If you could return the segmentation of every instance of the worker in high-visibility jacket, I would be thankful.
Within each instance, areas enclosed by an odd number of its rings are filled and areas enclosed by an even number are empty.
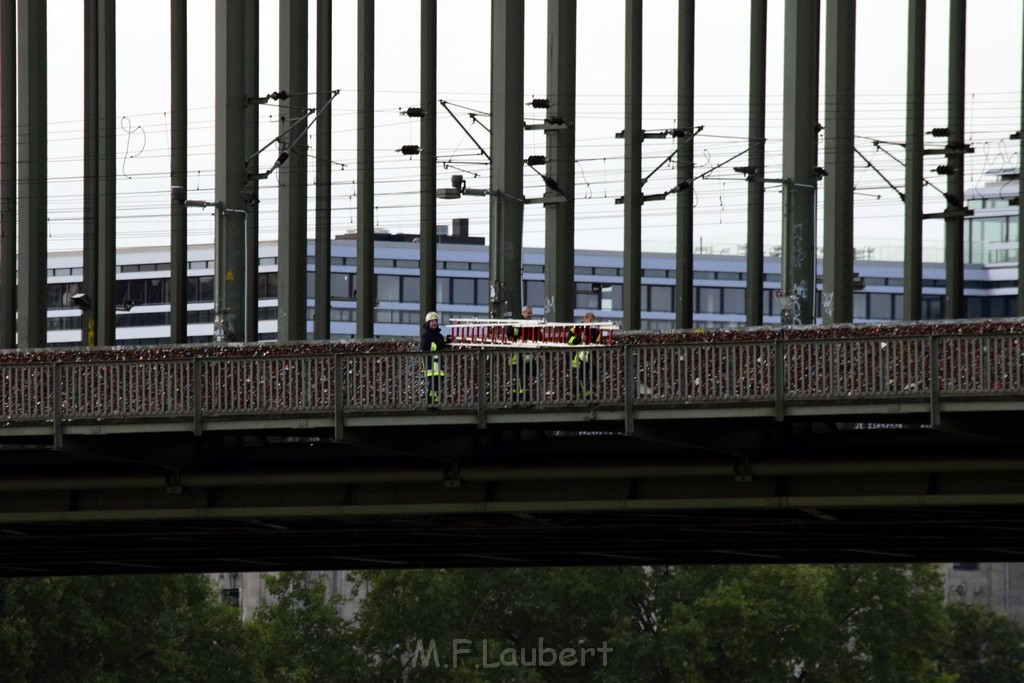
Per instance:
[[[511,368],[515,383],[512,398],[513,402],[532,402],[532,390],[535,379],[535,373],[533,352],[527,352],[510,354],[508,362]],[[519,325],[510,325],[505,328],[506,339],[515,342],[522,342],[524,338],[524,328]],[[533,320],[533,310],[531,306],[527,305],[522,308],[522,320]]]
[[[442,368],[439,352],[447,348],[448,342],[445,336],[441,334],[438,313],[431,311],[425,317],[424,330],[421,336],[421,350],[427,354],[423,360],[423,368],[427,386],[427,398],[428,408],[435,409],[439,407],[441,399],[442,380],[445,374]]]
[[[591,398],[597,378],[597,365],[590,348],[582,348],[573,351],[570,363],[570,398],[574,400],[587,399]],[[595,313],[588,312],[583,316],[582,323],[570,328],[567,343],[571,346],[591,345],[601,343],[601,328],[592,325],[596,319]]]

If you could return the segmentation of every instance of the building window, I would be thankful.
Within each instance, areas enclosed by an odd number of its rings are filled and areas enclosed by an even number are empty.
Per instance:
[[[970,318],[980,318],[989,316],[987,302],[985,298],[977,296],[966,296],[964,299],[964,309],[965,317]]]
[[[187,277],[187,289],[186,298],[189,303],[209,303],[213,301],[213,276]]]
[[[668,278],[675,276],[669,270],[663,269],[641,269],[641,278]]]
[[[887,293],[868,293],[868,306],[869,318],[877,320],[892,320],[893,316],[892,295]]]
[[[75,308],[71,301],[71,296],[79,291],[81,287],[80,283],[47,284],[47,305],[48,309],[66,309]]]
[[[420,280],[419,276],[403,276],[401,279],[401,302],[414,303],[419,301],[419,292]]]
[[[590,292],[578,290],[576,296],[576,308],[580,309],[591,310],[600,309],[600,297],[598,294]]]
[[[623,286],[620,284],[614,284],[602,288],[600,296],[600,303],[598,307],[602,310],[621,310],[623,306]]]
[[[1015,296],[998,296],[990,298],[990,317],[1012,317],[1017,315],[1016,310],[1017,301]]]
[[[544,282],[532,280],[527,280],[525,283],[525,295],[524,304],[537,308],[538,312],[544,308]]]
[[[942,319],[944,315],[944,300],[942,296],[936,295],[924,295],[922,298],[922,318],[928,320],[933,320]]]
[[[853,292],[853,318],[863,320],[868,318],[868,297],[866,293],[862,292]]]
[[[331,273],[330,280],[330,295],[331,299],[348,300],[353,299],[354,283],[354,274],[348,273]]]
[[[722,312],[726,314],[741,315],[745,313],[745,290],[738,288],[723,288],[722,293],[723,300],[722,307]]]
[[[214,314],[213,309],[203,309],[201,310],[188,310],[186,317],[187,324],[213,324]],[[258,309],[259,312],[265,309]]]
[[[169,280],[165,278],[145,279],[120,280],[115,283],[114,296],[115,302],[119,303],[128,300],[134,301],[136,305],[153,305],[169,303]]]
[[[954,562],[951,567],[955,570],[979,570],[979,563],[975,562]]]
[[[659,312],[673,312],[674,308],[673,303],[673,295],[674,287],[662,285],[651,285],[642,287],[647,289],[648,301],[648,311]]]
[[[277,276],[276,272],[270,273],[259,273],[257,280],[258,298],[263,299],[276,299],[278,295]]]
[[[697,312],[708,314],[718,314],[722,313],[721,302],[721,289],[713,287],[699,287],[697,290]]]
[[[476,305],[476,293],[475,280],[468,278],[451,278],[451,298],[450,303]]]
[[[380,302],[384,301],[391,302],[397,302],[401,300],[401,284],[400,277],[396,275],[375,275],[375,294],[374,298],[376,302]]]

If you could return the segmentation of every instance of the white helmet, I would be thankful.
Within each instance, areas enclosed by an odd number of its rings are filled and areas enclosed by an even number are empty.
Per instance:
[[[426,314],[425,319],[425,323],[429,323],[431,321],[435,321],[439,320],[438,313],[431,311]]]

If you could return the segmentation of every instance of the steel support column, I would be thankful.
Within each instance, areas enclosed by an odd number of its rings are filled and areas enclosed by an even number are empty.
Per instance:
[[[99,13],[98,0],[86,0],[83,4],[83,50],[82,99],[83,103],[82,122],[83,126],[82,161],[82,283],[78,291],[87,297],[91,305],[81,311],[81,342],[83,346],[96,346],[96,308],[91,302],[96,296],[99,267],[99,124],[99,51],[97,44],[99,37]]]
[[[785,0],[783,136],[784,216],[783,220],[782,291],[792,309],[791,322],[784,313],[784,323],[809,324],[815,320],[814,302],[816,286],[816,248],[815,244],[817,129],[818,86],[819,0]]]
[[[825,21],[826,43],[824,168],[830,174],[824,178],[824,205],[822,319],[824,324],[847,323],[853,321],[853,267],[854,261],[853,194],[854,178],[853,143],[854,127],[856,0],[827,0]]]
[[[491,132],[490,239],[492,291],[491,316],[496,317],[511,313],[518,317],[522,304],[523,149],[524,51],[524,0],[491,0],[491,96],[492,128]]]
[[[642,154],[641,150],[643,138],[642,121],[642,0],[626,0],[625,9],[625,101],[624,124],[624,199],[623,300],[623,330],[639,330],[641,323],[641,207],[643,202],[642,187]]]
[[[962,213],[955,213],[964,206],[964,136],[965,68],[966,34],[966,0],[950,0],[949,42],[948,121],[949,135],[946,148],[951,152],[946,158],[946,163],[952,171],[947,177],[947,210],[953,210],[954,214],[944,219],[945,223],[946,308],[945,318],[959,318],[963,316],[964,280],[964,222]]]
[[[437,0],[421,0],[420,79],[420,106],[424,114],[420,121],[420,273],[419,282],[420,322],[424,319],[427,312],[436,310],[436,263],[437,227],[435,190],[437,182],[437,44]]]
[[[83,234],[82,279],[79,292],[87,296],[90,302],[97,297],[99,263],[98,249],[99,239],[99,99],[100,95],[99,82],[99,0],[86,0],[83,4],[83,60],[84,64],[83,85],[83,126],[84,130],[83,149]],[[95,306],[81,309],[80,338],[82,345],[92,346],[96,345],[96,317]]]
[[[331,243],[330,220],[331,198],[331,116],[326,112],[316,120],[315,203],[315,222],[313,339],[330,340],[330,317]],[[332,0],[317,0],[316,58],[316,109],[321,112],[331,99],[332,81]]]
[[[260,56],[259,33],[259,12],[258,3],[248,3],[245,12],[245,58],[247,66],[245,76],[246,106],[244,117],[244,157],[247,161],[244,195],[244,253],[245,274],[244,281],[244,337],[246,341],[258,341],[258,280],[259,216],[258,204],[260,176],[258,166],[260,104],[256,99],[259,95],[259,66]]]
[[[373,225],[374,170],[373,160],[374,127],[374,51],[375,47],[374,26],[375,0],[358,0],[357,12],[357,171],[356,302],[356,337],[362,339],[372,338],[374,334],[374,254]]]
[[[115,310],[123,303],[115,300],[116,256],[116,210],[117,198],[116,185],[117,171],[116,166],[117,154],[116,141],[118,120],[116,105],[116,13],[115,0],[96,0],[98,17],[96,26],[97,84],[97,203],[96,288],[91,294],[94,303],[90,310],[95,316],[95,339],[89,339],[90,345],[110,346],[115,344]]]
[[[115,0],[87,0],[84,4],[84,83],[83,216],[83,280],[81,290],[91,303],[82,310],[82,344],[108,346],[115,343],[114,319],[115,309],[121,302],[114,302],[116,259],[116,39]]]
[[[906,131],[904,241],[904,319],[909,321],[922,319],[922,305],[923,239],[922,235],[923,205],[923,153],[925,80],[926,0],[909,0],[908,11],[907,94]]]
[[[188,23],[187,0],[170,0],[170,43],[171,137],[170,146],[171,186],[185,188],[187,177],[187,87]],[[181,202],[171,200],[170,206],[170,339],[173,344],[187,343],[187,224],[186,209]]]
[[[681,0],[679,4],[678,51],[678,99],[677,128],[689,131],[689,135],[677,137],[677,185],[688,183],[686,188],[679,191],[676,197],[676,268],[675,291],[675,324],[678,329],[693,328],[693,251],[694,237],[692,180],[693,176],[694,81],[695,0]]]
[[[18,188],[18,260],[17,311],[18,349],[42,348],[46,342],[47,298],[46,294],[47,218],[47,41],[46,36],[47,0],[18,0],[17,12],[18,94]]]
[[[546,204],[545,209],[545,252],[544,315],[547,321],[572,321],[575,304],[574,222],[575,218],[575,157],[577,6],[576,0],[548,0],[548,16],[547,93],[550,105],[545,118],[555,121],[565,121],[566,127],[548,130],[546,134],[547,168],[565,202]]]
[[[1018,158],[1022,161],[1018,170],[1018,234],[1017,238],[1018,254],[1018,279],[1017,316],[1024,316],[1024,256],[1024,207],[1024,202],[1020,201],[1021,196],[1024,192],[1024,151],[1024,44],[1022,44],[1022,87],[1020,129],[1020,152]],[[1021,34],[1024,35],[1024,27]]]
[[[764,167],[767,28],[767,0],[751,0],[750,37],[750,68],[749,81],[748,166],[763,172]],[[758,326],[763,323],[764,259],[764,187],[762,183],[750,182],[747,189],[747,239],[745,300],[746,324],[750,326]]]
[[[16,134],[17,92],[16,9],[15,0],[0,0],[0,348],[9,349],[15,347],[16,331],[16,276],[17,226],[15,208],[17,197],[17,138]]]
[[[214,278],[215,322],[214,338],[223,342],[240,339],[244,307],[244,220],[241,213],[242,195],[246,180],[246,167],[244,162],[245,62],[245,3],[238,0],[217,0],[215,20],[215,203],[215,274]]]
[[[308,141],[306,119],[308,115],[308,4],[306,0],[292,0],[281,3],[279,32],[280,56],[279,85],[291,96],[281,105],[281,142],[291,152],[279,169],[278,256],[278,340],[302,341],[306,339],[308,253],[307,224],[307,171]]]

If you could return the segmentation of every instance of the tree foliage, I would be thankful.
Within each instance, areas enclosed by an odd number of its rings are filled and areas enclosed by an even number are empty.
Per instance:
[[[355,653],[351,643],[351,626],[340,617],[337,597],[328,598],[323,581],[303,572],[287,572],[275,575],[267,575],[265,579],[271,599],[258,609],[250,625],[251,655],[264,680],[301,683],[319,681],[352,680],[356,673]]]
[[[235,610],[218,605],[209,578],[201,575],[156,576],[66,577],[0,580],[0,653],[5,664],[0,671],[0,679],[7,681],[136,681],[150,679],[165,681],[188,681],[214,677],[226,681],[250,680],[245,659],[243,629]]]
[[[1014,683],[1024,680],[1024,627],[1008,618],[979,607],[954,602],[946,606],[953,625],[953,636],[939,657],[942,668],[945,672],[956,676],[957,683]]]
[[[458,660],[457,680],[816,681],[854,681],[873,680],[936,681],[939,675],[933,655],[949,638],[950,624],[941,602],[940,578],[931,565],[797,566],[406,571],[362,573],[370,591],[359,612],[358,640],[378,680],[434,680],[439,668],[455,664],[453,643],[468,641],[469,652]],[[613,650],[605,662],[593,657],[586,666],[510,667],[485,671],[484,642],[491,653],[537,647],[541,638],[554,648],[585,648],[607,643]],[[432,662],[408,655],[435,641],[438,655]]]
[[[942,605],[941,577],[933,565],[866,565],[645,567],[379,571],[358,573],[355,591],[364,596],[354,622],[339,617],[339,597],[328,597],[323,582],[302,571],[266,576],[270,599],[244,624],[236,607],[220,605],[211,582],[205,576],[69,577],[0,580],[0,681],[188,681],[201,680],[270,682],[345,681],[753,681],[877,681],[1004,682],[1024,680],[1024,628],[1004,617],[960,604]]]

